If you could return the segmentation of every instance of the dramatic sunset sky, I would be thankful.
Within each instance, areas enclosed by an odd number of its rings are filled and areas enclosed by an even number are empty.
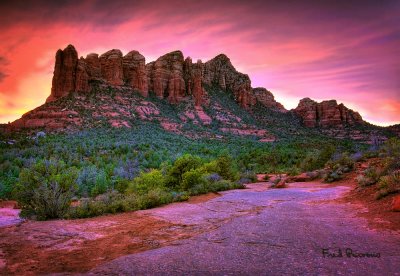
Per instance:
[[[224,52],[238,70],[250,76],[253,87],[262,86],[273,92],[277,100],[289,109],[294,108],[301,98],[309,97],[319,101],[333,98],[358,111],[368,121],[381,125],[400,123],[400,1],[362,0],[268,1],[236,1],[232,0],[194,1],[118,1],[114,0],[50,1],[0,1],[0,124],[17,119],[24,113],[42,104],[50,93],[55,54],[57,50],[72,43],[81,57],[91,52],[101,53],[114,48],[121,49],[124,54],[133,49],[141,52],[149,62],[170,51],[179,49],[187,56],[205,61]]]

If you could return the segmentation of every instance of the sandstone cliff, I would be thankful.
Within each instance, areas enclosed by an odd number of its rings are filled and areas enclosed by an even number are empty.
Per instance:
[[[309,98],[305,98],[300,101],[298,105],[294,110],[295,113],[299,115],[302,119],[303,123],[306,127],[321,127],[325,128],[330,127],[343,127],[349,125],[363,124],[364,122],[362,118],[359,113],[347,108],[347,107],[342,104],[337,104],[336,100],[325,101],[318,103],[314,101]]]
[[[236,101],[244,108],[249,109],[258,102],[268,108],[274,108],[280,111],[286,111],[281,104],[277,103],[270,92],[262,88],[252,88],[248,75],[240,73],[236,70],[227,56],[222,54],[204,63],[200,59],[194,64],[189,56],[185,60],[181,51],[176,51],[163,55],[153,62],[146,64],[145,57],[137,51],[132,51],[125,55],[117,48],[100,55],[93,53],[79,59],[74,46],[69,45],[63,50],[57,50],[51,95],[47,98],[47,103],[67,95],[71,92],[90,92],[92,83],[94,82],[115,87],[128,87],[138,92],[146,98],[151,90],[157,97],[166,99],[173,104],[181,102],[186,98],[192,98],[196,107],[207,103],[207,93],[202,85],[217,85],[228,93],[232,93]]]

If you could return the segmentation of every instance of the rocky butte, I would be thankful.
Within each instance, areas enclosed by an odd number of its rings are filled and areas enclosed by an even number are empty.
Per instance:
[[[297,107],[290,111],[286,110],[283,105],[276,101],[272,93],[266,89],[261,87],[252,88],[249,76],[236,70],[227,55],[221,54],[206,62],[199,60],[193,63],[190,57],[184,57],[181,51],[172,51],[147,64],[144,56],[135,50],[124,55],[119,49],[112,49],[100,55],[92,53],[83,58],[79,56],[74,46],[69,45],[63,50],[57,50],[51,92],[44,105],[23,115],[21,119],[17,120],[8,126],[13,129],[41,127],[55,129],[62,129],[68,124],[83,125],[88,119],[81,116],[78,109],[73,106],[57,107],[57,101],[73,93],[80,95],[89,95],[93,88],[112,89],[124,93],[123,91],[134,92],[146,99],[151,95],[164,100],[174,105],[182,102],[191,103],[195,107],[183,114],[179,114],[183,121],[194,118],[191,112],[195,112],[203,123],[209,124],[215,119],[222,121],[226,120],[222,116],[211,118],[202,107],[221,109],[220,105],[210,104],[209,89],[215,87],[230,94],[240,107],[254,115],[256,106],[286,114],[292,114],[299,119],[303,126],[310,128],[339,128],[352,127],[365,124],[360,115],[356,112],[333,100],[318,103],[308,98],[302,99]],[[137,116],[141,118],[160,114],[152,106],[151,102],[141,101],[135,101],[131,98],[122,99],[117,96],[119,106],[116,110],[104,113],[117,118],[118,112],[132,118]],[[243,133],[240,129],[245,127],[232,120],[228,129],[238,133]],[[117,124],[114,119],[110,125],[120,127],[129,126],[129,122],[121,121]],[[171,125],[171,122],[166,122],[160,119],[159,122]],[[83,110],[89,105],[81,104]],[[90,120],[95,120],[97,113],[92,113],[96,116]],[[257,132],[252,129],[249,133]],[[128,102],[132,106],[125,106]],[[132,112],[132,107],[136,113]]]
[[[299,115],[302,119],[305,126],[310,127],[321,127],[325,128],[330,127],[335,127],[347,125],[353,126],[359,124],[363,124],[364,122],[360,114],[346,107],[342,104],[337,104],[336,100],[325,101],[318,103],[314,101],[309,98],[305,98],[300,101],[298,105],[294,110],[295,113]]]
[[[220,54],[211,60],[203,63],[200,59],[194,64],[189,56],[185,59],[181,51],[176,51],[163,55],[155,61],[146,64],[145,57],[137,51],[131,51],[124,56],[120,50],[114,49],[100,55],[94,53],[78,58],[78,54],[74,46],[68,45],[65,49],[57,51],[51,93],[46,102],[51,102],[67,95],[71,92],[89,92],[91,88],[91,83],[99,82],[116,87],[129,87],[139,92],[142,96],[147,97],[152,90],[159,99],[166,99],[172,104],[181,102],[185,97],[192,96],[197,106],[205,104],[206,92],[203,86],[215,84],[219,85],[222,89],[232,91],[238,103],[245,108],[249,108],[259,102],[268,106],[284,110],[283,106],[275,101],[271,93],[265,89],[261,88],[253,89],[248,75],[237,72],[226,55]]]

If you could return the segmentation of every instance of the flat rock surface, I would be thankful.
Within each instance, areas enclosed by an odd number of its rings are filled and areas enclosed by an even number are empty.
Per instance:
[[[340,186],[330,186],[326,184],[304,183],[291,183],[287,189],[267,189],[267,183],[249,184],[248,189],[223,192],[222,196],[213,198],[205,202],[195,203],[177,203],[143,212],[175,224],[188,225],[193,229],[202,228],[198,235],[185,239],[176,240],[166,246],[134,254],[123,256],[98,266],[89,272],[90,274],[107,275],[174,275],[178,274],[203,275],[330,275],[400,275],[400,233],[394,231],[370,229],[366,220],[357,216],[357,205],[341,204],[333,201],[351,188]],[[346,255],[346,249],[351,249],[354,254],[369,253],[379,257],[350,257]],[[340,249],[343,256],[334,258],[322,255],[323,248],[332,254],[339,254]]]
[[[0,227],[15,225],[23,221],[19,216],[20,210],[11,208],[0,208]]]

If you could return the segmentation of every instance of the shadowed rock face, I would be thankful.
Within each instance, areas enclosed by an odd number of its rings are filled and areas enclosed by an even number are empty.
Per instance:
[[[271,92],[266,89],[262,87],[256,87],[258,88],[253,88],[253,93],[257,101],[261,104],[267,107],[284,112],[286,111],[286,110],[283,105],[275,100],[274,96]]]
[[[251,82],[248,76],[237,71],[236,70],[231,63],[229,58],[225,54],[220,54],[211,60],[205,63],[204,68],[204,72],[203,79],[204,83],[209,85],[214,84],[218,85],[225,90],[229,90],[233,93],[236,100],[242,107],[247,108],[254,105],[256,102],[255,98],[252,92]]]
[[[112,85],[118,86],[119,85],[123,85],[124,82],[123,77],[124,77],[123,70],[122,56],[123,56],[121,51],[116,49],[114,49],[107,52],[100,56],[99,61],[100,59],[101,71],[102,76],[106,81],[106,82]]]
[[[78,60],[78,55],[76,50],[72,45],[68,45],[63,51],[61,49],[57,51],[53,77],[52,84],[51,94],[46,101],[48,102],[67,95],[70,91],[75,91],[76,73],[77,66]]]
[[[127,86],[139,92],[146,98],[151,90],[158,98],[166,98],[171,103],[178,103],[187,97],[192,96],[195,105],[200,106],[207,103],[207,94],[203,87],[203,84],[220,86],[224,90],[233,94],[236,101],[244,108],[249,109],[258,102],[267,107],[271,107],[281,111],[285,111],[282,105],[276,102],[272,94],[265,89],[259,88],[253,90],[249,76],[236,71],[228,57],[221,54],[203,64],[200,59],[194,64],[189,57],[185,59],[181,51],[175,51],[164,55],[153,62],[145,64],[145,57],[137,51],[132,51],[124,56],[120,50],[114,49],[100,55],[93,53],[79,59],[77,52],[71,44],[63,50],[57,51],[53,80],[52,92],[46,102],[50,102],[67,95],[71,92],[87,92],[91,90],[90,83],[94,80],[104,84],[118,87]]]
[[[342,104],[337,104],[336,100],[325,101],[318,103],[308,98],[303,98],[305,99],[300,100],[299,105],[293,111],[302,118],[303,122],[306,127],[343,127],[349,125],[363,124],[364,122],[361,117],[359,113],[347,108]]]
[[[142,96],[147,97],[148,95],[148,82],[144,56],[137,51],[132,51],[123,57],[123,70],[124,78],[128,84],[134,89],[140,92]]]

